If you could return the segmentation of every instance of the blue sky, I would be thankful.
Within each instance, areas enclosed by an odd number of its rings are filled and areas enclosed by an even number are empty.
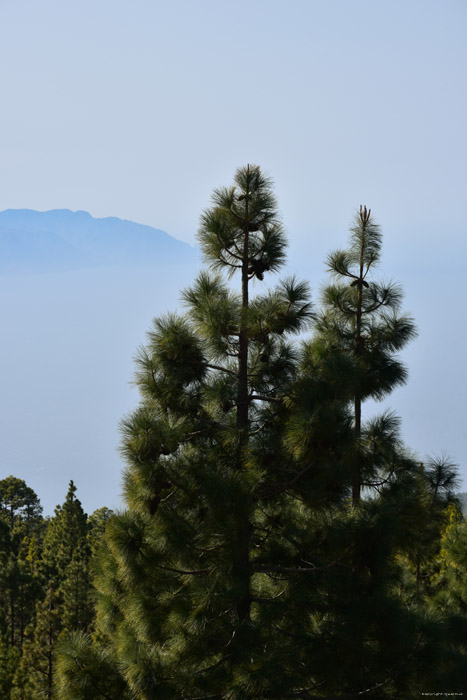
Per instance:
[[[406,440],[418,450],[450,452],[467,474],[466,392],[464,307],[465,303],[467,116],[467,3],[463,0],[321,0],[131,0],[83,0],[73,3],[54,0],[2,0],[0,4],[0,79],[2,106],[0,113],[0,208],[83,209],[96,216],[117,216],[158,227],[193,244],[200,214],[213,188],[230,182],[235,168],[247,162],[258,163],[272,175],[291,244],[291,263],[310,279],[317,298],[327,251],[345,245],[349,223],[358,205],[368,203],[384,232],[383,275],[400,281],[407,293],[406,308],[415,315],[421,335],[406,353],[412,382],[389,401],[403,416]],[[145,336],[147,315],[125,341],[124,356]],[[57,388],[61,416],[71,399]],[[50,347],[60,347],[59,330],[50,329]],[[14,318],[23,327],[29,320],[8,315],[10,332],[14,334]],[[112,381],[107,360],[101,359],[106,384]],[[121,391],[117,410],[126,405],[126,386]],[[103,504],[101,497],[88,505],[88,510]],[[109,446],[115,433],[107,426]],[[14,460],[5,468],[16,473]],[[158,299],[153,313],[163,311]],[[8,280],[1,285],[7,294]]]
[[[248,161],[260,163],[274,177],[286,224],[296,244],[312,249],[317,233],[345,230],[352,211],[363,201],[371,205],[387,229],[410,231],[414,244],[435,240],[442,226],[444,236],[456,237],[464,226],[467,101],[465,88],[467,5],[463,0],[279,0],[175,0],[168,2],[149,0],[83,0],[77,4],[47,0],[1,0],[0,33],[2,105],[0,120],[2,153],[0,197],[3,207],[86,209],[96,216],[115,215],[153,225],[192,242],[200,209],[214,186],[229,180],[235,167]]]

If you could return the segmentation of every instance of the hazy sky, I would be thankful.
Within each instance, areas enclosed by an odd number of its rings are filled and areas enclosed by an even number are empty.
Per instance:
[[[418,449],[451,451],[467,476],[465,291],[467,159],[467,1],[463,0],[130,0],[0,0],[0,146],[0,208],[85,209],[95,216],[116,216],[159,227],[176,237],[193,243],[200,213],[215,186],[230,183],[236,166],[258,162],[274,178],[281,212],[290,237],[292,258],[300,263],[300,272],[319,281],[326,252],[345,243],[348,224],[359,203],[369,204],[384,233],[384,273],[402,282],[407,294],[406,306],[419,323],[420,337],[406,355],[412,383],[395,394],[393,404],[403,415],[406,439]],[[95,316],[89,329],[93,339],[74,346],[85,353],[96,379],[103,373],[111,402],[112,366],[102,354],[93,359],[93,347],[104,353],[108,338],[118,344],[117,357],[128,357],[147,329],[149,310],[130,336],[116,330],[121,313],[113,308],[114,325],[105,338],[105,323]],[[7,307],[10,354],[28,359],[27,344],[35,339],[23,332],[29,322],[27,302]],[[63,361],[63,376],[56,378],[55,393],[46,399],[63,421],[72,398],[66,389],[67,363]],[[106,423],[106,450],[118,443],[114,426],[126,404],[126,383]],[[48,341],[38,343],[45,362],[57,364],[49,350],[57,333],[57,351],[66,346],[59,329],[51,327]],[[35,415],[24,415],[19,405],[2,407],[1,415],[34,426]],[[2,293],[34,293],[34,283],[1,281]],[[43,281],[43,299],[54,298],[53,286]],[[7,470],[18,475],[11,447]],[[76,409],[76,416],[86,410],[85,391]],[[109,503],[98,494],[88,509]],[[89,447],[93,469],[100,447]],[[20,351],[15,350],[15,324],[23,324],[17,340]],[[49,437],[44,436],[42,462],[46,462]],[[125,320],[129,329],[135,316],[130,307]],[[36,316],[32,327],[39,337],[41,324]],[[14,392],[14,374],[5,378]],[[60,450],[66,452],[66,440],[62,432]],[[162,311],[160,298],[154,305],[154,313]],[[78,311],[85,332],[86,313]]]
[[[97,216],[119,216],[158,227],[191,242],[202,206],[214,186],[229,181],[236,166],[249,162],[259,163],[274,177],[284,218],[294,242],[313,249],[313,237],[346,227],[352,211],[362,202],[370,204],[385,228],[409,231],[415,245],[457,235],[465,229],[467,86],[467,2],[461,0],[239,0],[79,0],[0,0],[1,134],[0,208],[85,209]]]

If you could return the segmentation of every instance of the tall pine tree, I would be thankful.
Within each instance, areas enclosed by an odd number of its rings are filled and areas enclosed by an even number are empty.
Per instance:
[[[290,451],[287,442],[287,417],[294,413],[286,404],[292,399],[299,365],[298,354],[287,338],[306,328],[311,314],[306,285],[288,278],[268,292],[252,297],[251,284],[261,282],[267,272],[278,270],[284,259],[285,241],[270,183],[257,166],[248,166],[236,172],[234,185],[214,191],[213,206],[201,216],[200,240],[206,259],[215,273],[239,274],[240,293],[235,293],[218,274],[201,273],[193,286],[182,295],[189,310],[187,317],[169,316],[156,320],[148,345],[140,353],[137,379],[142,395],[140,407],[124,421],[124,451],[129,463],[124,482],[128,511],[110,521],[105,550],[100,557],[98,623],[131,692],[142,698],[195,696],[216,688],[220,696],[238,697],[278,685],[273,672],[282,665],[295,667],[295,675],[285,668],[280,681],[286,688],[294,684],[299,661],[285,632],[291,629],[293,615],[300,615],[299,602],[291,603],[298,589],[275,580],[274,566],[302,570],[304,552],[309,529],[306,516],[289,492],[306,487],[313,472],[309,453]],[[317,439],[324,417],[315,405],[315,425],[307,431],[311,447],[331,464],[340,448],[339,438],[334,435],[334,456],[329,441]],[[342,427],[342,443],[348,436],[348,415],[339,407],[333,424]],[[327,391],[322,378],[317,377],[322,396]],[[331,498],[340,499],[345,487]],[[273,632],[274,624],[285,633]]]
[[[364,241],[371,219],[362,209],[354,251],[333,257],[347,281],[346,288],[330,290],[330,304],[318,321],[319,335],[299,350],[289,337],[307,328],[311,317],[307,286],[291,278],[256,296],[251,289],[284,262],[285,241],[269,181],[256,165],[238,169],[232,186],[214,191],[212,206],[202,215],[199,239],[211,272],[204,271],[183,295],[187,316],[170,315],[156,320],[138,360],[137,382],[141,393],[140,406],[123,421],[123,451],[128,463],[124,478],[127,510],[110,519],[97,562],[97,622],[92,637],[78,633],[64,640],[59,661],[59,700],[131,699],[140,700],[243,700],[309,698],[414,698],[449,681],[458,683],[452,667],[465,669],[466,656],[460,644],[448,647],[454,663],[434,662],[448,646],[450,620],[433,611],[404,583],[415,544],[409,526],[419,521],[430,485],[399,439],[397,419],[388,414],[358,428],[358,408],[366,397],[383,395],[404,378],[404,370],[391,355],[413,332],[412,323],[397,316],[398,289],[368,282],[365,277],[379,254],[380,240],[373,229],[372,246]],[[375,485],[372,497],[359,502],[363,475]],[[220,274],[238,278],[238,293]],[[433,511],[440,512],[438,496]]]
[[[372,474],[365,474],[365,459],[357,445],[362,435],[362,404],[367,398],[381,399],[406,380],[407,374],[406,369],[394,353],[402,349],[415,334],[415,327],[411,318],[399,313],[402,296],[401,287],[393,283],[381,283],[373,278],[372,273],[380,261],[382,237],[379,226],[375,222],[369,209],[361,206],[355,217],[351,231],[349,248],[329,254],[326,266],[336,281],[325,288],[323,298],[323,310],[317,322],[318,339],[325,353],[344,352],[353,362],[353,373],[349,375],[353,404],[355,436],[357,440],[353,463],[352,497],[354,505],[359,504],[362,485],[362,478],[371,484]]]
[[[35,700],[42,697],[51,700],[54,696],[54,689],[56,646],[61,634],[75,630],[87,630],[93,617],[89,572],[90,547],[87,538],[87,517],[76,494],[76,487],[71,480],[64,504],[56,507],[54,516],[48,523],[41,556],[37,562],[33,561],[33,553],[29,547],[30,568],[37,568],[36,579],[41,580],[43,593],[35,605],[35,614],[26,630],[26,636],[20,663],[13,681],[12,700]]]

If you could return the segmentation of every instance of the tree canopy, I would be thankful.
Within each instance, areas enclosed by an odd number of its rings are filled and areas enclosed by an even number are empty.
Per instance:
[[[124,479],[126,509],[109,521],[96,561],[96,622],[92,637],[81,631],[68,636],[60,648],[58,689],[61,700],[113,699],[256,700],[263,698],[416,698],[420,693],[461,688],[467,659],[460,631],[465,625],[459,606],[441,605],[432,588],[433,575],[444,590],[449,585],[440,561],[443,543],[453,542],[454,530],[446,531],[449,514],[455,511],[456,472],[447,460],[419,460],[402,444],[397,417],[388,412],[365,421],[360,410],[366,397],[381,398],[407,378],[397,353],[415,333],[412,320],[400,313],[401,291],[397,285],[380,283],[369,276],[380,257],[382,234],[365,206],[357,214],[348,250],[329,255],[328,268],[337,280],[326,288],[321,310],[311,306],[308,284],[291,276],[263,288],[268,275],[279,271],[285,259],[286,241],[270,179],[255,165],[238,168],[232,185],[214,190],[211,206],[201,215],[199,239],[207,267],[181,295],[187,312],[157,318],[138,356],[136,379],[141,397],[139,406],[122,421],[122,450],[127,462]]]
[[[416,334],[414,320],[402,311],[402,287],[375,277],[382,253],[382,233],[370,210],[363,205],[356,213],[348,247],[327,256],[329,280],[318,303],[311,304],[309,284],[292,276],[280,278],[287,243],[271,181],[257,165],[237,169],[232,185],[216,189],[201,218],[198,236],[206,266],[181,294],[184,311],[156,318],[137,356],[136,380],[140,393],[140,404],[121,421],[125,509],[115,514],[104,506],[88,517],[79,501],[74,481],[52,516],[44,518],[38,495],[21,479],[11,476],[0,481],[0,695],[8,700],[341,700],[415,700],[421,694],[463,693],[467,672],[467,525],[455,494],[459,486],[456,466],[445,456],[423,457],[413,454],[401,439],[400,420],[392,411],[366,412],[365,401],[386,397],[408,377],[400,352]]]

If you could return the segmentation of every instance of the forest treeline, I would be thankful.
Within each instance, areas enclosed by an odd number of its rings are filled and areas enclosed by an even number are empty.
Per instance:
[[[369,698],[410,700],[424,693],[463,693],[467,676],[467,527],[459,505],[457,469],[447,457],[419,457],[401,441],[399,418],[389,411],[367,417],[363,408],[367,399],[381,400],[408,379],[399,353],[416,335],[415,321],[402,311],[402,287],[378,278],[383,236],[370,210],[363,206],[356,212],[347,247],[329,254],[326,263],[330,277],[319,302],[311,301],[308,283],[289,276],[262,290],[264,276],[279,271],[285,260],[286,240],[270,181],[257,165],[237,170],[232,186],[215,189],[210,207],[203,212],[198,236],[207,267],[181,296],[187,312],[158,318],[138,354],[136,380],[141,396],[140,405],[122,421],[125,509],[114,515],[100,510],[86,521],[71,486],[66,501],[47,525],[26,510],[13,521],[3,505],[5,571],[16,571],[17,582],[5,576],[2,591],[2,658],[7,698],[74,700],[224,700]]]
[[[77,496],[75,485],[71,481],[63,504],[57,507],[52,517],[43,517],[39,497],[22,479],[10,476],[0,481],[0,695],[5,700],[29,700],[54,697],[54,687],[57,643],[60,637],[71,631],[87,631],[92,629],[94,597],[91,582],[91,561],[112,511],[104,507],[87,517]]]

